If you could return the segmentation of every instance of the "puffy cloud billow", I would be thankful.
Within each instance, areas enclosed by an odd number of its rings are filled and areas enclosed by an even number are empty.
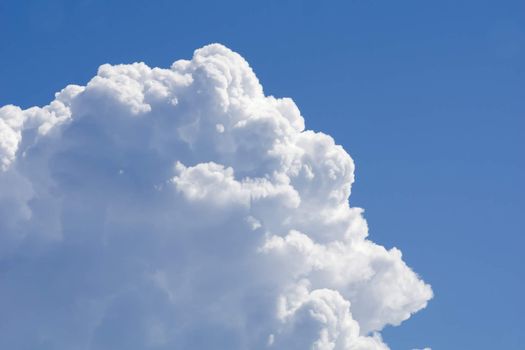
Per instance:
[[[207,349],[358,350],[389,349],[378,332],[387,325],[398,325],[426,305],[433,292],[403,261],[399,249],[387,249],[367,239],[367,225],[360,208],[350,207],[348,202],[355,166],[349,155],[326,134],[305,130],[303,117],[291,99],[266,96],[252,69],[241,56],[216,43],[197,50],[191,60],[177,60],[169,69],[151,68],[141,62],[128,65],[102,65],[86,86],[69,85],[47,106],[24,109],[11,105],[0,108],[0,349],[128,349]]]

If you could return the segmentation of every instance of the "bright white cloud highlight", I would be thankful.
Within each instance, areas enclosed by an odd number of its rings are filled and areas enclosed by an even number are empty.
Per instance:
[[[397,325],[425,306],[433,291],[404,262],[397,248],[388,250],[367,240],[367,226],[360,209],[350,207],[348,201],[355,171],[352,159],[330,136],[306,130],[299,110],[291,99],[265,96],[257,78],[243,57],[218,44],[198,49],[191,60],[177,60],[170,69],[151,68],[142,63],[100,67],[96,76],[85,86],[68,85],[48,106],[23,110],[15,106],[0,107],[0,348],[16,349],[208,349],[361,350],[388,349],[378,332],[387,324]]]

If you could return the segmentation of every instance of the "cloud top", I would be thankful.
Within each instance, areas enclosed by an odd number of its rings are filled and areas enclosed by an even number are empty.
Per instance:
[[[326,134],[306,130],[303,117],[292,99],[267,96],[249,64],[238,54],[215,43],[196,50],[191,60],[177,60],[169,69],[151,68],[141,62],[128,65],[102,65],[86,86],[69,85],[47,106],[25,109],[9,105],[0,108],[0,270],[3,278],[0,287],[0,344],[2,348],[109,349],[273,349],[362,350],[388,349],[378,332],[387,324],[397,325],[424,307],[432,296],[432,290],[403,262],[401,252],[395,248],[388,250],[367,239],[368,229],[360,208],[349,207],[348,199],[354,178],[354,164],[350,156]]]

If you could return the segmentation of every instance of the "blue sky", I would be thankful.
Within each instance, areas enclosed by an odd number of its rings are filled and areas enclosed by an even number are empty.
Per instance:
[[[168,67],[175,58],[190,58],[195,48],[217,41],[242,54],[254,69],[268,94],[292,97],[305,117],[307,128],[328,133],[352,155],[358,168],[350,204],[365,208],[372,240],[388,247],[400,247],[408,264],[433,286],[435,297],[426,308],[399,327],[386,329],[382,334],[392,349],[410,349],[415,346],[430,346],[434,349],[520,349],[524,347],[525,281],[523,270],[525,171],[525,3],[521,1],[379,1],[370,0],[325,2],[291,0],[250,2],[242,1],[41,1],[5,0],[0,3],[0,106],[10,103],[26,107],[49,103],[54,93],[70,83],[85,84],[100,64],[143,61],[152,66]]]

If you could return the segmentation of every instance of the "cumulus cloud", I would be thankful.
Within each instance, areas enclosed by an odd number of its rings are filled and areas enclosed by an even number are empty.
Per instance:
[[[48,106],[24,109],[11,105],[0,107],[0,348],[13,349],[273,349],[361,350],[388,349],[378,332],[387,325],[398,325],[426,305],[433,291],[403,262],[401,252],[395,248],[389,250],[367,239],[368,229],[361,209],[350,207],[348,200],[354,177],[354,163],[345,150],[326,134],[306,130],[303,118],[292,99],[267,96],[251,68],[241,56],[216,43],[196,50],[191,60],[178,60],[169,69],[151,68],[142,62],[128,65],[102,65],[86,86],[67,85]]]

